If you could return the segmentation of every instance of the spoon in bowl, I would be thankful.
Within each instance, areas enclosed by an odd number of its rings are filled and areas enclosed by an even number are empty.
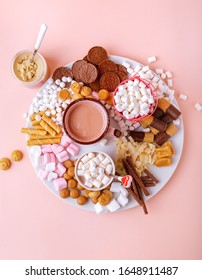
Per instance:
[[[40,28],[39,35],[38,33],[37,41],[36,41],[32,57],[30,61],[33,62],[35,56],[41,45],[42,41],[44,37],[48,27],[47,26],[46,24],[42,24]]]

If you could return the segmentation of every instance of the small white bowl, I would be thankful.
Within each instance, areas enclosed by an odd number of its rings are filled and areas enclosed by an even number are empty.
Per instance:
[[[84,183],[82,183],[79,176],[77,175],[78,165],[81,159],[82,158],[90,152],[88,152],[79,157],[76,163],[75,168],[75,176],[78,183],[83,187],[88,190],[95,191],[103,190],[104,189],[109,186],[112,182],[114,178],[112,176],[111,179],[108,184],[103,186],[99,188],[94,187],[94,186],[91,188],[84,185]],[[115,175],[115,166],[114,162],[111,157],[107,154],[103,152],[99,151],[94,151],[92,152],[97,154],[99,153],[104,155],[104,156],[109,158],[111,162],[113,168],[112,173],[112,175]]]
[[[37,54],[38,56],[41,60],[43,64],[43,70],[41,76],[39,78],[29,82],[30,81],[24,81],[19,78],[16,74],[14,68],[15,62],[18,57],[24,53],[32,53],[32,51],[28,50],[24,50],[22,51],[17,53],[13,58],[11,62],[11,71],[13,75],[14,78],[22,85],[26,87],[33,88],[42,85],[46,80],[48,76],[48,67],[45,59],[38,51]]]

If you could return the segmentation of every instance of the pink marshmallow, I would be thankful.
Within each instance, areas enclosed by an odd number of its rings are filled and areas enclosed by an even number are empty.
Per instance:
[[[42,166],[45,165],[44,160],[44,156],[40,156],[40,163]]]
[[[80,149],[78,146],[73,143],[71,143],[67,149],[67,153],[68,152],[72,155],[74,156],[78,154]]]
[[[49,153],[45,153],[44,156],[44,164],[50,163],[51,161],[50,162],[51,157],[50,159],[50,154]]]
[[[56,158],[54,153],[50,153],[50,162],[56,162]]]
[[[41,180],[45,180],[47,178],[48,174],[48,172],[42,169],[40,169],[37,173],[37,177],[41,179]]]
[[[72,139],[71,141],[67,135],[63,135],[61,139],[61,143],[60,143],[63,147],[67,148],[72,141]]]
[[[51,146],[52,151],[55,155],[63,151],[64,149],[64,147],[60,145],[54,144]]]
[[[96,99],[98,100],[99,99],[98,94],[97,92],[93,91],[91,95]]]
[[[65,173],[66,169],[61,163],[58,163],[56,167],[55,171],[58,175],[60,177]]]
[[[61,191],[59,190],[63,189],[67,187],[67,181],[63,178],[59,178],[54,180],[53,181],[54,186],[56,190],[57,191]]]
[[[45,153],[51,153],[52,152],[51,145],[43,145],[42,148],[42,152]]]
[[[59,162],[61,162],[61,163],[69,159],[69,155],[68,155],[67,151],[63,151],[60,153],[56,154],[56,156]]]

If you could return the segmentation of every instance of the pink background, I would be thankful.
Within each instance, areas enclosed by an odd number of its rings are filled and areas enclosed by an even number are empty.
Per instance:
[[[0,157],[7,157],[13,149],[19,148],[25,153],[22,163],[14,163],[9,171],[0,173],[0,259],[202,259],[202,223],[201,214],[202,206],[201,153],[201,130],[202,112],[198,113],[194,108],[194,103],[198,102],[202,103],[201,91],[202,69],[202,4],[201,0],[183,1],[138,1],[132,0],[118,1],[106,0],[32,1],[5,1],[1,0],[0,49],[1,58],[0,71],[1,88],[0,115],[1,136],[0,141]],[[150,66],[154,68],[163,68],[174,73],[174,87],[176,94],[183,93],[189,95],[188,102],[179,101],[183,115],[185,128],[185,143],[181,161],[174,175],[165,188],[147,203],[149,215],[145,217],[140,207],[119,213],[99,216],[75,208],[54,196],[36,177],[27,154],[24,135],[20,135],[20,130],[25,124],[22,114],[27,111],[30,104],[37,91],[24,88],[15,81],[10,72],[10,62],[15,53],[23,49],[33,48],[40,25],[43,22],[50,26],[40,51],[47,59],[51,72],[57,67],[83,57],[89,48],[95,45],[103,45],[112,54],[124,56],[134,59],[146,64],[148,56],[157,55],[158,61]]]

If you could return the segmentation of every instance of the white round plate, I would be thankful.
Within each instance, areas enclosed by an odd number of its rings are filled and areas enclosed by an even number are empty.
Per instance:
[[[144,197],[145,201],[149,200],[152,197],[158,193],[166,184],[172,176],[175,171],[180,160],[183,148],[184,136],[184,131],[182,117],[180,117],[180,124],[178,128],[178,132],[172,137],[172,142],[174,147],[175,153],[173,160],[171,165],[167,167],[159,167],[151,166],[150,169],[153,174],[160,182],[154,187],[149,188],[150,192],[150,195]],[[83,153],[94,151],[101,151],[106,153],[110,155],[115,160],[116,148],[113,138],[109,138],[106,146],[104,147],[99,144],[99,142],[95,144],[89,145],[80,145],[80,151],[76,158],[80,157]],[[88,201],[88,203],[82,206],[78,205],[76,199],[69,198],[65,199],[61,199],[74,206],[84,210],[91,211],[95,211],[94,204]],[[133,60],[124,57],[116,56],[110,56],[109,58],[116,63],[122,64],[125,61],[129,62],[132,68],[135,68],[138,64],[143,67],[143,65]],[[136,201],[129,195],[129,203],[125,207],[121,207],[118,211],[122,211],[136,206],[138,205]],[[58,197],[60,198],[59,193],[55,190],[52,182],[49,182],[46,180],[41,181]],[[28,147],[28,151],[31,161],[36,172],[39,170],[39,167],[36,168],[34,165],[34,158],[30,151],[30,147]],[[111,120],[111,125],[118,128],[117,123],[113,120]],[[178,102],[174,99],[173,104],[179,108]],[[73,62],[66,65],[71,69]],[[47,81],[40,90],[41,91],[47,85]],[[27,127],[31,126],[28,119],[27,123]]]

